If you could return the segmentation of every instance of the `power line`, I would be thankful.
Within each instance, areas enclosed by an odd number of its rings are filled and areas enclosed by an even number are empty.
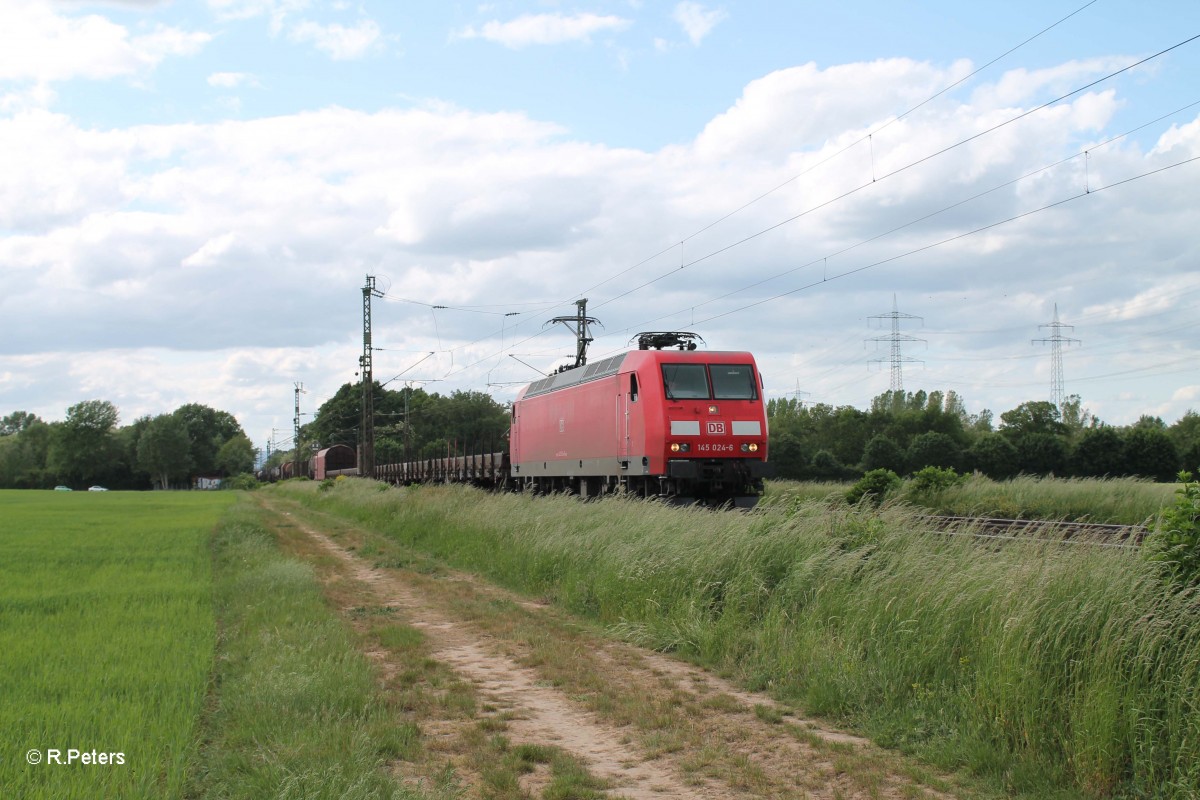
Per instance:
[[[594,307],[599,308],[654,284],[683,270],[691,267],[748,242],[821,209],[852,196],[865,189],[1005,127],[1174,50],[1200,38],[1198,34],[1091,82],[948,146],[913,161],[849,190],[783,220],[708,253],[599,303]]]
[[[932,218],[1016,183],[1034,176],[1079,157],[1086,151],[1080,151],[1073,155],[1044,166],[964,199],[931,213],[880,233],[825,256],[724,294],[697,304],[692,304],[690,308],[699,308],[795,272],[818,263],[827,263],[830,258],[842,255],[864,245],[875,241]],[[797,289],[771,297],[766,300],[740,307],[724,314],[715,315],[699,321],[702,324],[755,306],[811,287],[817,283],[825,282],[893,260],[973,234],[1042,210],[1045,210],[1066,201],[1061,201],[1024,214],[972,231],[881,261],[873,263],[852,272],[836,275],[831,278],[827,275],[823,276],[821,281],[808,284]],[[1099,143],[1088,149],[1094,150],[1113,143],[1157,122],[1200,104],[1199,100],[1183,106]],[[597,339],[620,335],[635,329],[641,329],[654,323],[687,310],[681,309],[670,314],[664,315],[597,337]],[[505,351],[500,351],[463,365],[447,374],[447,376],[459,374],[472,367],[489,360],[495,356],[503,356]],[[507,349],[515,348],[543,335],[547,331],[543,329],[513,343]],[[453,349],[461,349],[489,339],[495,334],[490,334]],[[1122,181],[1089,191],[1095,193],[1128,181]],[[748,237],[716,252],[721,252],[755,237]],[[1127,180],[1134,180],[1163,170],[1154,170],[1134,177]],[[1168,169],[1188,163],[1190,159],[1162,168]],[[793,217],[765,230],[769,231],[798,217]],[[1090,192],[1086,191],[1079,195],[1066,200],[1078,199],[1079,196],[1085,196]],[[515,330],[522,323],[517,323],[511,330]],[[808,213],[816,209],[810,209],[804,213]]]
[[[884,178],[894,175],[904,170],[935,157],[952,149],[981,136],[1004,125],[1014,122],[1039,110],[1062,100],[1068,97],[1072,96],[1116,75],[1120,74],[1148,61],[1153,58],[1160,56],[1167,52],[1190,42],[1199,37],[1193,37],[1169,48],[1165,49],[1154,55],[1141,60],[1122,69],[1112,73],[1085,86],[1075,90],[1038,107],[1013,118],[990,129],[975,135],[956,144],[932,154],[928,155],[921,159],[885,175]],[[833,278],[844,277],[855,272],[870,268],[892,260],[906,256],[926,249],[953,241],[964,236],[971,235],[998,225],[1003,224],[1039,211],[1048,209],[1074,199],[1078,199],[1078,195],[1074,197],[1071,197],[1057,203],[1050,204],[1039,209],[1035,209],[1034,211],[1012,217],[1008,219],[965,233],[958,236],[949,238],[932,244],[922,248],[919,248],[897,256],[870,264],[852,271],[846,272],[833,276]],[[503,347],[497,354],[490,354],[484,358],[477,361],[474,361],[467,364],[463,365],[456,369],[452,368],[447,376],[461,373],[465,370],[484,362],[490,360],[494,357],[498,356],[502,358],[505,350],[510,349],[538,337],[544,333],[544,331],[539,331],[526,338],[508,345],[508,347]],[[689,264],[686,264],[680,267],[681,268],[692,265],[711,257],[716,254],[727,250],[745,242],[779,226],[798,218],[799,214],[797,217],[793,217],[776,224],[758,233],[751,237],[748,237],[718,250],[700,259],[696,259]],[[814,284],[808,284],[810,285],[792,291],[783,293],[767,299],[767,300],[757,302],[742,306],[724,314],[715,315],[700,321],[703,323],[726,316],[731,313],[735,313],[759,305],[763,302],[768,302],[774,299],[792,294],[805,288],[808,288]],[[797,267],[797,268],[765,280],[751,285],[719,297],[698,305],[704,305],[729,296],[745,290],[754,286],[760,285],[768,280],[772,280],[785,274],[796,271],[803,267]],[[453,352],[451,351],[465,348],[482,341],[492,338],[492,334],[488,336],[478,339],[474,342],[451,348],[445,352]],[[652,281],[642,285],[642,287],[635,287],[634,289],[617,296],[606,301],[604,303],[612,302],[619,298],[631,293],[636,290],[667,276],[665,275]],[[1091,193],[1102,190],[1104,188],[1110,188],[1128,181],[1123,181],[1106,187],[1101,187],[1101,189],[1091,190],[1089,186],[1083,194]],[[1163,168],[1164,169],[1168,169],[1188,163],[1186,160]],[[1145,176],[1161,170],[1157,170],[1136,176],[1128,180],[1134,180]],[[1089,150],[1093,150],[1097,147],[1101,146],[1121,137],[1115,137],[1107,142],[1094,146]],[[1062,163],[1071,159],[1065,159],[1042,169],[1044,170]],[[959,203],[935,213],[941,213],[962,203]],[[1003,186],[1010,185],[1017,180],[1022,180],[1019,178],[1002,185]],[[878,235],[883,236],[900,229],[898,228],[883,234]],[[519,322],[513,326],[512,330],[516,330],[520,324]],[[968,200],[960,201],[964,203],[967,202],[975,198],[968,198]],[[1003,187],[997,187],[988,191],[990,192]],[[922,220],[934,215],[930,215],[921,218]],[[408,301],[401,298],[402,301],[409,302],[418,302],[416,301]],[[871,241],[879,237],[875,237],[865,241]],[[1146,126],[1144,125],[1134,129],[1137,130]],[[679,270],[673,270],[670,274],[673,274]],[[431,304],[418,303],[416,304],[425,305],[431,305]],[[813,209],[808,209],[810,210],[803,213],[810,213]],[[916,220],[909,225],[913,224],[921,220]],[[811,266],[814,262],[810,262],[807,266]],[[828,275],[823,280],[829,280]],[[857,191],[866,186],[864,186],[854,191]],[[862,242],[855,246],[861,246]],[[983,195],[977,195],[974,197],[979,197]],[[1184,106],[1185,109],[1191,106]],[[627,328],[624,330],[627,331],[631,329]],[[1146,125],[1153,124],[1151,123],[1146,123]],[[1129,135],[1127,134],[1122,134],[1122,136]],[[1077,156],[1073,156],[1072,158],[1079,157]],[[1029,174],[1035,174],[1034,172]],[[836,200],[841,198],[835,198]],[[844,252],[843,250],[838,252]],[[676,313],[682,313],[681,311]],[[693,306],[694,308],[698,306]]]
[[[663,249],[628,268],[580,292],[579,295],[588,294],[606,284],[651,261],[716,226],[852,149],[893,124],[903,119],[939,97],[990,67],[996,63],[1094,4],[1098,0],[1090,0],[1084,5],[973,71],[856,140],[838,150],[785,181],[683,238],[679,243]]]
[[[816,281],[789,291],[781,293],[699,321],[698,324],[715,320],[794,294],[819,284],[850,276],[919,253],[1016,221],[1119,186],[1200,160],[1200,155],[1159,168],[1089,191],[1082,192],[1028,211],[950,237],[831,276],[824,277],[821,281]]]
[[[687,236],[681,240],[680,245],[723,222],[819,167],[849,150],[895,123],[908,116],[930,102],[982,72],[1006,57],[1093,5],[1097,0],[1090,1],[1004,52],[962,78],[952,83],[880,126],[805,170]],[[676,246],[674,244],[580,292],[576,296],[582,296],[643,265],[668,252]],[[543,313],[558,305],[566,305],[569,301],[563,300],[544,303],[510,304],[509,308],[515,305],[541,305]],[[494,314],[498,312],[476,311],[489,306],[446,306],[458,310]],[[387,299],[432,307],[430,303],[387,295]],[[463,348],[487,339],[490,335],[450,350]],[[599,304],[604,305],[628,294],[628,292]],[[460,369],[451,371],[447,376],[463,371]],[[542,333],[538,332],[529,338],[535,338]],[[481,362],[473,362],[469,366],[473,366]],[[743,243],[746,239],[731,246]],[[783,224],[793,220],[785,220]],[[503,350],[498,355],[503,356]]]

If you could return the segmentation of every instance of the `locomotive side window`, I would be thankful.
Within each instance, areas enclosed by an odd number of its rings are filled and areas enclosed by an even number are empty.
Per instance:
[[[662,370],[665,390],[667,399],[706,399],[710,398],[705,366],[701,364],[662,364]]]
[[[748,365],[713,364],[709,367],[711,375],[715,399],[746,400],[752,400],[757,399],[757,392],[752,367]]]
[[[636,373],[630,373],[630,402],[638,402],[638,382]]]

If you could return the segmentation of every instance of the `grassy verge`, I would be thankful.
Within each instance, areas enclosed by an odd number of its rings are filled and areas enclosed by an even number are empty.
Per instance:
[[[214,678],[215,689],[206,718],[205,735],[185,796],[196,798],[329,798],[425,798],[417,789],[403,787],[389,769],[396,763],[415,759],[420,753],[419,730],[380,692],[372,663],[359,651],[353,634],[325,604],[311,566],[282,554],[254,511],[243,506],[226,517],[213,540],[216,608],[221,627]]]
[[[1064,520],[1086,520],[1097,523],[1137,525],[1152,521],[1173,501],[1175,485],[1158,483],[1136,478],[1092,479],[1073,479],[1020,477],[1004,481],[997,481],[974,474],[960,484],[931,493],[924,493],[910,481],[906,481],[893,499],[940,514],[1025,519]],[[851,483],[773,481],[768,483],[764,504],[798,506],[810,502],[843,499]]]
[[[215,494],[73,493],[0,491],[0,652],[0,790],[6,797],[37,798],[91,797],[170,798],[181,794],[208,683],[215,638],[208,537],[219,515],[235,497]]]
[[[285,485],[278,490],[384,530],[398,542],[597,619],[629,639],[694,658],[817,713],[848,721],[880,742],[911,751],[944,768],[966,767],[1008,793],[1042,797],[1133,796],[1194,797],[1200,789],[1200,620],[1194,597],[1164,593],[1153,567],[1135,555],[1033,543],[990,549],[972,541],[919,534],[909,512],[892,508],[878,513],[818,504],[754,514],[717,514],[624,502],[582,504],[572,499],[489,495],[462,489],[385,490],[366,482],[343,482],[324,492],[316,485]]]

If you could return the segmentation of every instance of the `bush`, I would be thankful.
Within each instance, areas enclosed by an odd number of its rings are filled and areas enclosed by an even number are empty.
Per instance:
[[[865,499],[876,505],[881,504],[886,497],[897,490],[901,484],[901,480],[896,473],[888,469],[875,469],[867,472],[846,494],[847,503],[856,504]]]
[[[1200,483],[1192,482],[1192,473],[1184,471],[1178,475],[1181,485],[1176,491],[1176,503],[1162,514],[1158,530],[1148,544],[1149,559],[1166,564],[1171,581],[1182,588],[1200,585]]]
[[[243,473],[221,480],[221,489],[236,490],[244,490],[251,491],[259,488],[259,481],[252,473]]]
[[[917,472],[910,480],[908,490],[914,497],[930,498],[950,488],[965,482],[966,476],[957,474],[953,469],[928,466]]]

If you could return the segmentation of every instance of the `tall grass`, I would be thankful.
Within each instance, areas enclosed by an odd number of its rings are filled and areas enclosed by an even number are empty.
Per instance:
[[[232,495],[20,492],[0,492],[0,776],[0,793],[7,797],[36,798],[95,797],[177,797],[181,793],[208,684],[215,638],[208,536],[222,509],[235,499]],[[51,748],[67,759],[69,750],[122,753],[124,764],[47,764]],[[29,750],[40,750],[41,764],[26,763]]]
[[[1136,525],[1152,521],[1173,499],[1175,486],[1136,478],[1090,479],[1045,478],[1025,476],[999,482],[978,474],[969,476],[963,483],[930,494],[922,493],[912,481],[905,481],[896,499],[942,514],[1023,519],[1086,520],[1091,522]],[[811,501],[844,497],[850,485],[822,482],[771,481],[763,503],[772,507],[785,504],[798,505]]]
[[[967,539],[922,533],[911,512],[894,506],[875,511],[817,502],[747,514],[668,508],[649,503],[490,495],[462,488],[386,489],[377,484],[352,480],[323,493],[314,486],[282,486],[278,490],[386,531],[400,543],[593,617],[628,639],[695,659],[816,712],[855,725],[883,744],[904,748],[948,769],[963,767],[993,780],[1004,792],[1028,795],[1196,797],[1200,787],[1200,614],[1195,595],[1164,592],[1155,567],[1134,553],[1042,543],[1014,543],[998,548]]]

